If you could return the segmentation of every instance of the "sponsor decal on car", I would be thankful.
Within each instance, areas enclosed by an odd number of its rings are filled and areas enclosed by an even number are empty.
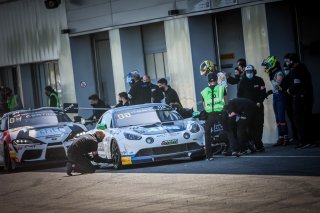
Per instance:
[[[9,151],[9,155],[11,159],[12,158],[15,159],[16,157],[16,152],[12,151]]]
[[[169,140],[163,141],[162,140],[161,145],[173,145],[178,144],[178,140],[176,139],[171,139],[173,140]]]
[[[129,156],[122,156],[121,159],[122,165],[131,165],[132,163],[131,157]]]

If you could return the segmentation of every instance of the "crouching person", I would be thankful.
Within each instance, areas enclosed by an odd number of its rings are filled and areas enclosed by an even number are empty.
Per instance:
[[[257,129],[259,127],[256,123],[255,119],[257,115],[259,109],[254,102],[248,99],[244,98],[236,98],[229,101],[228,106],[229,119],[228,121],[229,129],[229,133],[228,135],[231,142],[232,151],[232,155],[239,157],[242,153],[243,154],[247,153],[248,148],[252,153],[256,152],[255,147],[249,141],[254,142],[255,140],[259,140],[259,137]]]
[[[74,141],[70,146],[67,151],[68,161],[66,165],[67,169],[67,175],[71,176],[73,172],[85,174],[83,173],[95,173],[96,167],[91,162],[92,160],[96,162],[103,163],[110,163],[112,160],[102,158],[98,156],[98,152],[97,151],[98,147],[98,143],[102,142],[105,136],[104,130],[98,130],[93,134],[87,134],[83,135],[76,139]],[[92,153],[93,157],[92,157],[87,153]]]

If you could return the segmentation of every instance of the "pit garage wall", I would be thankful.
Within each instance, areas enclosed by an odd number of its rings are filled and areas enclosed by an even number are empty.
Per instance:
[[[202,16],[194,16],[188,18],[189,24],[190,37],[191,47],[192,60],[193,68],[194,82],[196,94],[197,109],[203,109],[202,103],[202,99],[200,93],[207,85],[207,78],[200,75],[200,65],[203,60],[209,59],[213,61],[216,61],[215,47],[214,43],[213,26],[212,15],[204,15]]]
[[[159,19],[163,19],[168,17],[168,11],[178,9],[180,14],[187,15],[193,12],[202,11],[230,6],[241,5],[254,2],[263,2],[269,0],[234,0],[230,1],[220,0],[66,0],[66,7],[68,23],[69,28],[72,30],[72,33],[83,33],[91,31],[103,31],[107,28],[114,27],[122,25],[131,24],[137,25],[138,22],[152,21]],[[209,4],[209,7],[204,6]]]
[[[75,93],[71,60],[69,38],[67,34],[61,34],[61,30],[67,28],[67,21],[64,0],[61,1],[61,4],[58,8],[50,10],[46,9],[43,0],[25,0],[21,1],[15,1],[5,4],[1,4],[0,9],[0,67],[39,62],[54,60],[59,60],[59,68],[61,76],[62,102],[75,102]]]
[[[76,92],[76,99],[79,106],[80,107],[88,108],[91,107],[88,100],[88,97],[96,92],[96,87],[94,75],[94,68],[90,36],[86,35],[84,36],[74,37],[70,38],[70,42],[72,55],[73,68],[74,76],[74,84]],[[79,110],[79,115],[85,118],[91,117],[92,112],[91,110]]]
[[[192,58],[189,28],[188,18],[178,18],[176,19],[168,20],[164,22],[168,61],[169,74],[171,79],[172,85],[171,85],[177,92],[182,103],[183,107],[191,108],[196,106],[196,97]]]
[[[257,75],[263,78],[266,84],[267,90],[271,89],[271,84],[268,75],[263,71],[265,70],[261,67],[261,63],[264,58],[270,55],[270,52],[268,36],[267,20],[266,15],[265,4],[250,6],[242,8],[242,20],[243,30],[246,58],[248,64],[252,64],[257,70]],[[264,101],[264,111],[265,117],[263,137],[263,143],[272,143],[277,140],[277,135],[275,119],[273,108],[272,99],[271,95],[269,98]]]

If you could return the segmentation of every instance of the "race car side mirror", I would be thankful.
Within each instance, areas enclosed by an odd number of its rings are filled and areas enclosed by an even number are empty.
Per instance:
[[[74,122],[76,123],[80,123],[81,122],[81,118],[83,117],[79,116],[74,116]]]
[[[105,124],[101,124],[103,123],[99,124],[98,124],[96,128],[97,129],[103,130],[107,129],[107,125]]]

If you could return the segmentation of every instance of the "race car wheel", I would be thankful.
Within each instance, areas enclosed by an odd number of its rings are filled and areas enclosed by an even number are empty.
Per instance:
[[[114,169],[121,169],[122,165],[121,159],[121,155],[120,150],[116,141],[113,141],[111,145],[111,156],[113,160],[113,165]]]
[[[4,145],[4,159],[5,163],[4,170],[8,172],[12,171],[15,167],[15,164],[10,157],[9,148],[8,144],[6,142]]]

